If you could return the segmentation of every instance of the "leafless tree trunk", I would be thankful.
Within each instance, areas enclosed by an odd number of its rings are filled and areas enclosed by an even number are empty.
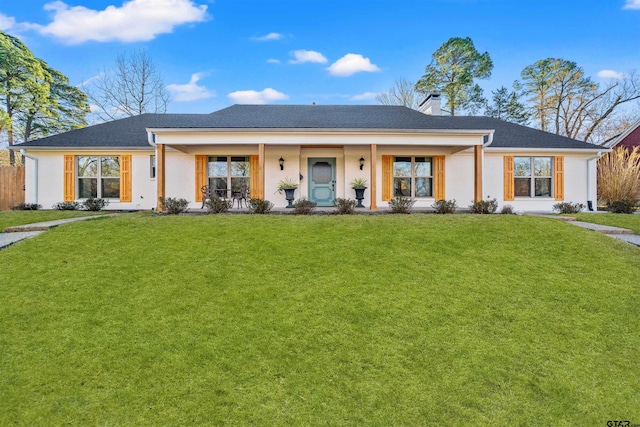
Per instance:
[[[104,70],[90,83],[87,89],[89,101],[98,108],[94,112],[103,122],[147,113],[166,113],[169,97],[166,91],[162,76],[151,57],[143,50],[138,50],[128,55],[123,53],[118,55],[114,67],[110,70]]]

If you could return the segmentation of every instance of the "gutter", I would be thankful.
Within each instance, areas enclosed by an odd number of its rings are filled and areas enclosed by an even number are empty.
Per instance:
[[[156,148],[157,145],[155,141],[156,137],[152,130],[147,129],[147,141],[152,147]]]
[[[407,129],[402,128],[398,129],[386,128],[146,128],[148,133],[182,133],[186,132],[193,133],[277,133],[300,134],[351,134],[356,133],[365,135],[392,134],[424,134],[447,135],[483,135],[492,134],[496,130],[482,129]]]
[[[38,204],[38,183],[39,179],[38,172],[38,161],[39,159],[31,155],[26,154],[26,150],[22,149],[19,149],[20,153],[23,157],[28,158],[34,161],[34,167],[35,181],[34,186],[35,204]]]
[[[491,130],[490,132],[489,130],[487,142],[483,144],[484,149],[485,148],[488,147],[493,143],[495,130]]]

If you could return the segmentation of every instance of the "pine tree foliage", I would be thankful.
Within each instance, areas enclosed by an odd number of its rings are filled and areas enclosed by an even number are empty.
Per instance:
[[[527,111],[525,106],[520,101],[518,93],[515,91],[510,91],[505,87],[503,86],[492,92],[492,105],[487,105],[485,111],[485,115],[514,123],[524,125],[528,124],[530,115]]]
[[[0,31],[0,107],[4,111],[0,119],[9,145],[69,130],[86,125],[85,116],[89,110],[86,96],[77,88],[69,84],[68,78],[58,71],[50,67],[43,60],[36,58],[27,46],[17,38]],[[15,164],[14,152],[10,151],[11,165]]]
[[[482,90],[479,85],[475,83],[475,79],[489,79],[493,66],[492,60],[487,52],[481,54],[476,49],[471,38],[452,38],[448,40],[433,53],[431,62],[425,69],[425,73],[415,86],[416,91],[425,95],[432,93],[441,93],[446,101],[444,105],[451,115],[459,114],[464,110],[477,110],[483,106],[486,101],[482,96]]]

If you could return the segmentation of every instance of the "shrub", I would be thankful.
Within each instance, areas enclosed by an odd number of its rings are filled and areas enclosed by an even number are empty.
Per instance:
[[[77,210],[81,207],[80,203],[74,201],[72,202],[59,202],[53,205],[53,209],[58,210]]]
[[[501,214],[515,214],[513,206],[506,204],[508,205],[504,205],[501,209]]]
[[[436,214],[455,214],[457,207],[456,199],[450,200],[439,200],[432,204],[432,208],[434,209]]]
[[[335,201],[336,209],[336,213],[341,214],[353,214],[357,203],[355,200],[340,198],[336,198]]]
[[[408,197],[402,196],[397,196],[389,201],[389,206],[392,213],[397,214],[411,214],[413,207],[416,201]]]
[[[38,204],[32,203],[24,203],[24,202],[17,205],[11,207],[11,210],[15,210],[30,211],[37,210],[41,209],[42,206]]]
[[[315,202],[302,198],[294,202],[293,207],[294,205],[294,214],[299,215],[308,215],[312,213],[317,205]]]
[[[251,198],[249,201],[249,208],[251,213],[258,214],[266,214],[270,212],[273,207],[273,203],[269,201],[258,198]]]
[[[479,214],[491,214],[495,213],[498,207],[497,199],[489,199],[477,201],[473,202],[469,207],[472,213]]]
[[[207,212],[211,214],[225,213],[231,208],[233,204],[233,200],[226,200],[221,198],[217,196],[213,196],[205,201],[205,207],[207,208]]]
[[[610,202],[608,206],[608,210],[613,213],[617,213],[630,214],[634,213],[635,208],[637,204],[635,201],[629,200],[619,200]]]
[[[609,206],[614,202],[637,200],[640,183],[640,147],[635,147],[632,151],[623,147],[619,147],[613,151],[606,154],[598,160],[598,174],[597,185],[598,197],[603,204]]]
[[[189,203],[190,202],[182,198],[176,199],[178,198],[165,198],[167,199],[160,198],[160,201],[163,208],[164,212],[170,215],[176,215],[183,212],[187,210]]]
[[[560,202],[553,205],[553,210],[561,214],[572,214],[577,213],[583,210],[585,206],[583,204],[579,203],[564,202]]]
[[[83,208],[88,211],[99,211],[109,204],[108,200],[99,198],[87,198],[82,204]]]

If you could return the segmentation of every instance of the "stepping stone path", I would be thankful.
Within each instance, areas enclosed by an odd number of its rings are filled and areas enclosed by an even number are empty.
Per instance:
[[[615,238],[640,247],[640,235],[634,234],[633,230],[622,228],[585,222],[577,221],[575,217],[566,217],[550,215],[540,215],[544,217],[559,220],[606,235],[610,237]]]
[[[7,227],[0,234],[0,250],[20,241],[37,236],[47,230],[63,224],[95,218],[99,218],[109,216],[113,216],[114,214],[108,215],[97,215],[64,219],[44,222]]]

